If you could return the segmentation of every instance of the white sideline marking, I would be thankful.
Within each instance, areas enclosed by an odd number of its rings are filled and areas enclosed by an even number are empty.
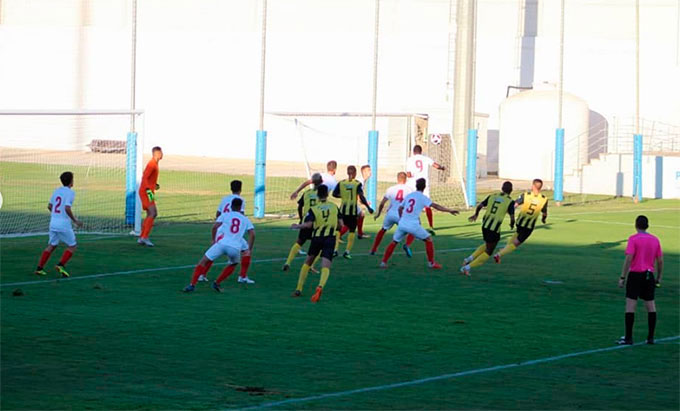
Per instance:
[[[638,213],[647,212],[670,211],[676,211],[680,210],[680,208],[657,208],[655,209],[635,209],[613,210],[607,210],[594,212],[592,211],[588,212],[584,212],[559,214],[561,216],[584,215],[600,214],[621,213]]]
[[[610,347],[595,349],[549,357],[517,363],[507,364],[484,368],[470,370],[414,380],[395,383],[330,393],[259,404],[254,406],[239,408],[238,409],[244,410],[268,408],[289,404],[294,404],[335,397],[342,397],[361,393],[386,390],[416,385],[459,377],[532,365],[557,361],[563,359],[591,354],[612,351],[626,348],[632,346],[620,345]],[[656,340],[660,343],[672,341],[680,339],[680,336],[668,337]],[[643,342],[633,345],[636,346],[647,344]]]
[[[620,222],[605,221],[595,220],[583,219],[579,219],[575,221],[577,222],[596,223],[600,224],[617,225],[622,225],[631,227],[635,227],[633,222],[628,223]],[[677,229],[676,230],[680,229],[680,227],[676,226],[659,225],[653,224],[650,228],[652,231],[656,228]],[[560,220],[568,220],[571,218],[561,217],[548,217],[550,218]]]
[[[86,275],[82,276],[55,279],[51,280],[38,280],[21,282],[7,283],[0,284],[0,288],[4,287],[15,286],[39,284],[45,284],[55,282],[80,280],[105,277],[127,275],[143,273],[184,269],[193,268],[196,264],[187,265],[162,267],[122,271],[107,273]],[[467,247],[463,248],[457,248],[437,250],[438,253],[443,253],[461,251],[474,250],[474,247]],[[272,258],[266,259],[252,260],[251,263],[258,263],[284,261],[287,258]],[[369,253],[361,253],[357,254],[351,254],[355,257],[360,257],[369,256]],[[226,265],[226,262],[216,262],[214,266]],[[412,254],[424,254],[426,251],[416,251]],[[299,256],[294,259],[306,258],[306,256]]]

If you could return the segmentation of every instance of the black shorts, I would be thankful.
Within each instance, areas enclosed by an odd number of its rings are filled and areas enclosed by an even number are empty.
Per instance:
[[[638,297],[645,301],[653,301],[655,292],[656,284],[655,278],[653,273],[649,271],[644,272],[631,272],[629,273],[626,285],[626,297],[637,301]]]
[[[342,215],[341,217],[343,221],[343,224],[347,226],[350,232],[354,232],[356,230],[357,226],[357,219],[358,219],[357,215]]]
[[[495,231],[484,228],[482,228],[483,238],[486,243],[498,243],[500,240],[500,232],[495,232]]]
[[[335,243],[336,239],[334,235],[329,237],[315,237],[311,239],[311,244],[308,251],[308,256],[312,256],[316,257],[320,253],[322,258],[326,258],[332,261],[335,248]]]
[[[298,236],[297,243],[301,245],[305,243],[308,240],[312,238],[312,235],[313,229],[309,228],[310,229],[300,229],[299,232]]]
[[[520,243],[522,243],[526,241],[532,233],[533,231],[534,230],[526,227],[517,227],[517,238]]]

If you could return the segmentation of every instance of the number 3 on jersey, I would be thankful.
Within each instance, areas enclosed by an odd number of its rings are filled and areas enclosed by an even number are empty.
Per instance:
[[[239,232],[240,228],[241,221],[237,218],[233,218],[232,221],[232,223],[230,229],[231,233],[233,233],[235,234]]]
[[[408,203],[408,207],[406,210],[407,213],[412,213],[414,210],[414,208],[416,201],[415,199],[411,198]]]

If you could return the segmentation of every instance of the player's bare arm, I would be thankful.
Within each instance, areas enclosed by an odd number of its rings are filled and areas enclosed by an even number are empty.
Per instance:
[[[297,211],[298,211],[299,221],[302,221],[303,219],[303,204],[300,200],[300,202],[298,202],[298,206]]]
[[[53,205],[51,204],[53,203],[48,203],[47,209],[51,212],[52,212]]]
[[[77,219],[74,215],[70,206],[66,206],[65,209],[65,211],[66,213],[76,226],[81,227],[83,226],[83,223]]]
[[[475,210],[475,214],[468,218],[468,220],[471,222],[475,222],[477,219],[479,214],[484,207],[484,202],[478,204]]]
[[[291,229],[297,229],[295,230],[302,229],[306,229],[313,228],[313,221],[309,221],[299,224],[293,224],[291,225]]]
[[[306,187],[313,183],[311,179],[309,179],[302,183],[301,183],[299,187],[291,194],[290,198],[291,200],[295,200],[300,192]]]
[[[383,198],[380,203],[379,206],[377,214],[374,216],[374,220],[377,220],[381,214],[383,210],[386,203],[387,203],[388,199],[387,197],[383,197]]]
[[[211,239],[213,244],[215,241],[217,231],[222,224],[221,222],[217,222],[213,225],[212,230],[212,235]]]
[[[432,167],[441,171],[447,170],[446,169],[446,167],[436,162],[434,162],[432,166],[434,166]]]
[[[547,201],[543,208],[542,212],[542,216],[541,220],[543,224],[545,224],[547,220],[548,214],[548,210]]]
[[[337,198],[341,198],[340,189],[340,185],[338,184],[334,189],[332,193],[333,197]]]
[[[460,211],[446,207],[433,202],[430,207],[436,210],[449,213],[453,215],[458,215]]]
[[[360,201],[368,210],[370,214],[373,214],[374,211],[370,206],[363,193],[359,193],[358,196]]]
[[[657,272],[656,282],[657,286],[660,286],[663,274],[663,256],[660,256],[656,258],[656,274]]]
[[[248,242],[249,252],[253,253],[252,252],[255,240],[255,234],[254,229],[250,229],[249,231],[248,229]]]
[[[623,265],[621,275],[618,284],[619,288],[623,288],[625,281],[627,275],[630,270],[630,268],[632,261],[632,255],[626,255]]]

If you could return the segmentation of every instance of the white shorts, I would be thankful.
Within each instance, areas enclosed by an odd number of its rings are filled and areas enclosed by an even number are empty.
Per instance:
[[[247,241],[246,240],[242,238],[241,241],[241,251],[247,251],[249,250],[249,246]]]
[[[76,245],[76,238],[73,229],[69,229],[61,231],[49,230],[49,237],[48,244],[52,246],[58,246],[60,242],[64,242],[67,246],[71,247]]]
[[[398,213],[394,212],[396,213],[387,213],[383,221],[383,225],[382,228],[386,231],[390,230],[393,226],[399,222],[399,218]]]
[[[205,255],[210,261],[214,261],[222,255],[226,255],[228,259],[230,265],[237,264],[240,262],[240,250],[222,243],[218,242],[210,247],[206,252]]]
[[[400,242],[407,234],[411,234],[416,238],[420,240],[425,240],[431,236],[420,224],[408,224],[400,223],[393,237],[393,241]]]

